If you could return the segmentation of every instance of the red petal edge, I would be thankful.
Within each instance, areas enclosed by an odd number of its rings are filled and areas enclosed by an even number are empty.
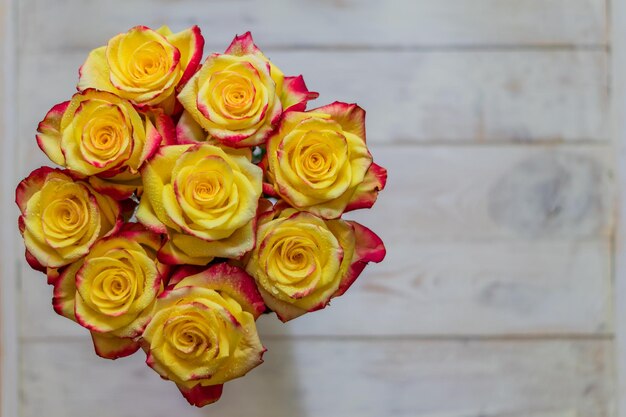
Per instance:
[[[257,54],[261,53],[260,49],[254,44],[252,36],[250,30],[242,35],[236,35],[235,37],[224,53],[227,54],[239,56],[251,54]]]
[[[377,200],[378,193],[385,188],[387,180],[387,170],[379,165],[372,163],[362,183],[357,188],[353,195],[351,200],[343,211],[346,212],[358,209],[371,208]]]
[[[99,342],[96,341],[96,337],[94,337],[94,333],[92,333],[92,340],[95,352],[99,356],[106,359],[114,360],[120,358],[129,356],[138,351],[140,347],[140,343],[131,339],[114,338],[117,341],[123,341],[124,345],[113,348],[111,346],[107,346],[103,339]]]
[[[265,311],[266,307],[264,302],[256,286],[254,279],[241,268],[224,262],[211,266],[196,274],[184,276],[187,273],[194,273],[199,268],[189,267],[181,267],[170,280],[169,287],[171,288],[173,282],[180,284],[183,279],[189,277],[201,278],[206,287],[226,293],[232,297],[256,318]]]
[[[34,170],[24,179],[19,183],[16,189],[15,201],[22,213],[25,212],[27,203],[31,196],[36,192],[40,190],[48,175],[53,172],[65,173],[63,171],[49,167],[44,166]]]
[[[181,78],[177,87],[177,91],[180,91],[189,79],[195,74],[199,67],[201,60],[203,52],[205,41],[198,26],[194,25],[191,29],[193,35],[194,51],[190,60]]]
[[[311,110],[313,112],[319,112],[331,115],[333,119],[341,125],[343,129],[360,137],[366,142],[365,116],[367,112],[355,103],[350,104],[336,101],[330,104]]]
[[[313,100],[319,97],[319,93],[315,92],[309,91],[301,74],[298,76],[284,76],[283,87],[284,94],[293,96],[295,103],[284,109],[284,112],[291,111],[304,111],[308,101]]]
[[[354,221],[347,221],[354,228],[356,244],[353,261],[345,277],[343,278],[337,291],[332,297],[336,297],[344,294],[357,278],[369,262],[373,262],[377,263],[382,261],[386,254],[386,249],[381,239],[372,231],[368,228]]]
[[[223,389],[223,384],[204,386],[198,384],[191,388],[187,388],[181,385],[177,385],[181,393],[190,404],[198,407],[202,407],[215,402],[221,397]]]

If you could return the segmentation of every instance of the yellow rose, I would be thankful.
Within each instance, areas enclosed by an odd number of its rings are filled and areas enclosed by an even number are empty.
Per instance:
[[[215,257],[236,258],[253,248],[256,212],[262,189],[262,170],[250,161],[251,155],[249,151],[224,150],[209,144],[162,146],[155,156],[145,164],[142,173],[144,191],[142,195],[137,213],[137,219],[148,228],[158,233],[167,233],[168,240],[159,253],[159,259],[166,264],[185,264],[205,265]]]
[[[254,146],[263,143],[275,128],[283,112],[289,110],[304,110],[307,101],[316,98],[319,94],[308,91],[302,77],[285,77],[282,72],[269,61],[254,44],[251,36],[249,32],[241,36],[236,37],[224,54],[211,54],[177,97],[186,111],[182,116],[177,127],[177,132],[180,143],[203,141],[207,138],[202,128],[213,138],[227,146],[238,147]]]
[[[57,105],[52,108],[38,127],[37,141],[39,146],[54,163],[86,176],[99,176],[101,181],[93,182],[95,186],[110,182],[119,182],[118,190],[121,198],[133,192],[138,182],[140,183],[138,168],[153,154],[164,139],[156,126],[173,125],[165,114],[154,114],[155,123],[147,114],[139,113],[130,102],[110,93],[93,90],[87,90],[74,95],[71,100]]]
[[[42,167],[34,171],[17,186],[16,193],[16,201],[21,212],[19,224],[25,243],[27,261],[36,269],[43,270],[47,267],[56,268],[66,265],[85,255],[97,239],[115,232],[121,225],[120,208],[119,203],[109,196],[97,192],[87,183],[73,179],[68,172],[46,167]]]
[[[185,84],[195,72],[200,62],[204,45],[204,41],[199,28],[195,26],[174,35],[166,25],[156,31],[144,26],[137,26],[124,33],[118,35],[109,40],[108,44],[91,51],[86,61],[80,69],[78,87],[79,91],[92,88],[113,93],[138,105],[160,105],[170,113],[174,111],[176,89]]]
[[[221,263],[213,265],[203,272],[183,278],[159,297],[153,317],[143,333],[143,345],[148,357],[146,362],[162,377],[174,381],[187,400],[192,404],[200,407],[218,400],[225,382],[242,376],[262,362],[262,356],[265,350],[258,337],[255,320],[264,308],[261,298],[251,278],[240,268]]]
[[[53,308],[60,314],[75,321],[90,330],[96,352],[101,357],[114,359],[132,354],[140,347],[136,339],[141,334],[150,318],[157,296],[162,289],[163,274],[168,270],[156,261],[156,254],[161,244],[161,237],[148,231],[141,225],[134,223],[126,223],[118,233],[96,242],[86,256],[62,269],[58,277],[53,281],[54,287]]]
[[[285,115],[277,132],[268,139],[267,146],[266,162],[270,184],[265,188],[265,192],[281,197],[295,208],[308,211],[328,219],[339,218],[343,212],[359,208],[370,208],[376,200],[378,191],[384,189],[387,174],[385,169],[373,163],[365,141],[365,112],[356,105],[337,102],[308,112],[291,112]]]
[[[385,248],[379,237],[370,230],[356,222],[340,220],[325,220],[310,213],[289,208],[283,203],[278,203],[274,210],[262,214],[260,219],[255,249],[249,254],[246,270],[256,280],[260,292],[267,306],[274,311],[281,320],[285,322],[308,312],[324,308],[332,298],[343,294],[355,280],[368,262],[381,262],[385,255]]]

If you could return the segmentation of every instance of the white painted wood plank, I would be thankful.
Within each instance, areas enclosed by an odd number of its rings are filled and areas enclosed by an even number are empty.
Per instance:
[[[408,147],[373,147],[372,152],[376,161],[390,169],[387,187],[381,194],[373,209],[353,212],[348,215],[377,230],[386,242],[423,241],[460,241],[498,239],[551,239],[597,236],[608,236],[612,229],[613,197],[611,159],[611,148],[602,146],[555,147],[496,146],[492,147]]]
[[[73,416],[163,417],[175,415],[196,416],[233,416],[252,415],[260,417],[314,416],[468,417],[484,416],[495,417],[612,417],[612,343],[608,341],[487,341],[477,342],[393,340],[345,340],[340,342],[316,339],[297,340],[287,339],[267,339],[266,362],[243,378],[227,384],[222,400],[213,406],[200,410],[189,407],[172,384],[162,380],[143,364],[143,354],[113,362],[98,358],[92,353],[89,339],[71,343],[46,343],[26,344],[23,351],[22,417],[46,416],[50,417]]]
[[[388,47],[399,48],[427,46],[457,47],[491,45],[604,45],[607,41],[606,5],[604,0],[348,0],[313,2],[309,1],[273,0],[240,1],[224,0],[137,1],[111,0],[105,2],[90,0],[21,0],[21,47],[29,51],[42,51],[94,47],[117,33],[139,24],[157,27],[166,23],[177,28],[199,23],[210,45],[222,47],[237,34],[251,29],[262,45],[284,47]]]
[[[18,337],[19,333],[19,320],[17,316],[18,293],[17,289],[18,263],[16,258],[18,251],[16,227],[12,220],[18,215],[12,197],[17,178],[15,157],[18,153],[18,143],[15,139],[16,127],[16,108],[15,104],[16,90],[16,57],[15,38],[16,26],[13,21],[16,14],[16,2],[12,0],[0,0],[0,7],[0,130],[0,198],[0,218],[4,222],[0,228],[0,416],[5,417],[16,416],[18,407],[19,375],[18,357],[19,347]]]
[[[369,266],[349,291],[324,310],[306,315],[285,325],[279,322],[274,315],[264,316],[259,323],[263,335],[329,335],[342,336],[421,335],[457,335],[470,336],[501,335],[608,334],[612,329],[610,250],[609,241],[555,242],[484,242],[416,243],[408,239],[388,242],[388,257],[382,264]],[[24,340],[56,339],[84,335],[87,330],[53,312],[51,306],[51,288],[45,284],[45,277],[24,264],[20,302],[21,336]]]
[[[367,128],[370,143],[390,144],[409,143],[431,144],[458,143],[546,142],[555,143],[584,141],[599,142],[608,140],[608,87],[607,56],[605,52],[583,51],[441,52],[339,52],[327,51],[305,52],[270,52],[269,56],[288,74],[304,73],[309,87],[320,92],[322,97],[312,107],[337,100],[358,103],[368,111]],[[20,63],[19,96],[19,133],[25,147],[21,160],[26,161],[25,170],[46,160],[36,149],[34,134],[37,123],[53,105],[70,97],[75,90],[78,69],[86,55],[82,53],[21,55]]]
[[[608,138],[606,122],[608,95],[607,54],[601,51],[565,52],[557,51],[425,52],[386,52],[364,53],[324,52],[314,53],[301,51],[290,53],[271,53],[270,57],[288,73],[303,73],[310,88],[319,90],[321,104],[337,100],[358,103],[368,111],[368,136],[373,143],[510,142],[544,141],[549,142],[602,141]]]
[[[615,335],[617,356],[615,363],[616,380],[617,384],[616,392],[618,416],[626,417],[626,79],[624,75],[626,70],[626,5],[623,1],[615,0],[610,2],[612,10],[611,17],[612,36],[614,45],[612,52],[612,71],[613,75],[612,94],[612,132],[615,157],[618,203],[614,251],[614,274],[615,290],[614,294],[615,304]]]

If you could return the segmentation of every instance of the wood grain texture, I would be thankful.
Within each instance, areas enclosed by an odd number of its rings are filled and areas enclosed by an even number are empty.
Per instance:
[[[383,264],[370,266],[345,296],[337,299],[327,308],[284,325],[272,315],[263,317],[259,325],[263,335],[383,336],[404,335],[438,336],[536,335],[607,334],[612,330],[611,301],[610,250],[608,243],[600,240],[575,242],[473,242],[435,243],[405,241],[388,241],[388,257]],[[86,330],[66,319],[53,313],[51,309],[51,287],[45,286],[45,276],[23,265],[20,311],[22,340],[48,340],[85,335]]]
[[[19,330],[19,319],[17,315],[19,297],[17,288],[19,264],[17,258],[17,231],[13,222],[17,212],[13,199],[16,182],[16,156],[18,152],[15,136],[16,127],[15,88],[16,51],[15,44],[15,34],[16,26],[14,22],[16,0],[0,0],[0,150],[0,218],[4,222],[0,228],[0,416],[5,417],[18,416],[19,346],[18,340]]]
[[[457,241],[497,239],[548,239],[608,236],[612,229],[614,203],[610,146],[553,147],[501,146],[485,147],[371,147],[376,162],[391,169],[386,189],[372,210],[356,211],[347,215],[378,231],[386,242],[429,241]]]
[[[390,169],[388,187],[373,210],[349,215],[378,232],[388,244],[388,258],[382,265],[372,265],[343,298],[335,300],[330,307],[284,326],[268,315],[257,322],[268,351],[265,364],[226,387],[223,400],[203,411],[188,406],[171,383],[163,381],[143,364],[143,354],[111,363],[95,356],[85,330],[52,312],[46,278],[24,266],[18,233],[1,244],[19,248],[20,381],[10,381],[20,389],[20,417],[190,416],[463,417],[615,417],[613,278],[615,187],[614,145],[610,139],[611,57],[606,0],[109,0],[20,0],[15,44],[19,49],[16,91],[15,177],[23,177],[35,167],[50,164],[34,143],[34,129],[48,109],[73,94],[78,68],[88,51],[137,23],[155,27],[166,22],[176,30],[199,23],[207,40],[207,51],[222,51],[236,33],[252,30],[259,45],[287,74],[304,74],[309,87],[323,94],[319,106],[333,100],[356,101],[368,111],[368,138],[376,161]]]
[[[311,338],[307,339],[268,339],[265,343],[269,349],[264,358],[266,362],[243,378],[226,384],[222,399],[209,410],[189,408],[172,383],[164,381],[143,363],[144,354],[112,362],[95,357],[88,339],[67,343],[26,343],[23,349],[22,417],[112,416],[122,417],[221,416],[293,417],[305,415],[335,417],[361,416],[428,417],[607,417],[613,415],[609,400],[612,395],[611,375],[612,341],[559,340],[543,341],[430,341],[344,340],[340,342]]]
[[[609,139],[607,53],[602,51],[554,51],[410,52],[388,51],[361,52],[319,51],[286,52],[269,50],[268,55],[288,74],[305,74],[308,87],[321,93],[321,98],[310,104],[311,108],[336,100],[358,103],[368,111],[367,125],[369,142],[375,144],[418,144],[532,142],[566,143],[577,142],[605,142]],[[82,53],[22,55],[20,59],[19,102],[19,132],[26,150],[22,160],[42,155],[35,151],[34,132],[37,123],[54,104],[68,99],[75,90],[78,69],[87,54]],[[39,165],[44,160],[38,159],[31,166]]]
[[[30,52],[91,48],[116,34],[138,24],[157,27],[166,23],[175,28],[182,28],[196,23],[201,26],[210,45],[219,46],[229,42],[235,34],[251,30],[263,45],[285,48],[320,47],[374,47],[378,48],[507,46],[602,45],[607,44],[606,0],[421,0],[417,1],[337,0],[314,1],[306,0],[181,0],[177,1],[161,0],[110,0],[106,2],[91,0],[31,0],[20,2],[20,47]]]
[[[614,46],[612,50],[612,71],[613,75],[612,92],[612,121],[614,145],[616,157],[616,179],[618,186],[619,203],[616,212],[617,221],[616,221],[614,262],[615,336],[616,349],[617,353],[615,363],[616,377],[616,400],[619,417],[626,417],[626,75],[626,3],[618,0],[611,1],[612,13],[611,23]]]

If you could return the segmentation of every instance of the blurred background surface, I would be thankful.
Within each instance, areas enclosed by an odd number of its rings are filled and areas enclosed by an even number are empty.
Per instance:
[[[303,74],[309,88],[322,94],[313,107],[337,100],[358,103],[367,110],[368,141],[376,161],[390,170],[388,186],[373,209],[352,215],[378,233],[386,243],[389,254],[383,264],[369,266],[349,292],[326,309],[281,326],[274,317],[263,317],[258,327],[267,348],[266,363],[244,378],[227,384],[220,403],[200,410],[189,407],[171,383],[165,382],[143,364],[143,354],[112,362],[95,357],[87,332],[51,311],[51,287],[22,260],[22,245],[12,225],[16,210],[6,220],[3,247],[19,261],[15,275],[18,366],[19,417],[164,417],[168,416],[351,417],[602,417],[615,415],[615,331],[613,307],[614,209],[616,201],[614,159],[617,144],[612,140],[609,11],[606,0],[175,0],[21,0],[12,2],[14,67],[9,85],[16,101],[4,116],[14,136],[6,141],[2,152],[11,154],[13,186],[33,169],[50,163],[34,142],[35,127],[52,105],[70,98],[77,80],[77,71],[89,50],[101,45],[112,36],[141,23],[155,28],[166,23],[175,31],[198,23],[207,42],[205,52],[222,52],[234,36],[251,29],[257,44],[287,75]]]

